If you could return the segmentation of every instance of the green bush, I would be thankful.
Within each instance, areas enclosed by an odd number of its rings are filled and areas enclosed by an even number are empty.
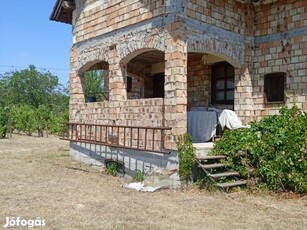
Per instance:
[[[116,162],[112,162],[106,165],[106,167],[105,172],[110,175],[115,176],[116,176],[119,170],[119,164]]]
[[[19,132],[23,132],[29,135],[36,131],[38,132],[39,136],[43,136],[43,131],[47,131],[51,134],[55,134],[59,135],[63,133],[63,123],[67,123],[69,119],[69,112],[68,107],[64,109],[61,113],[57,113],[49,106],[45,106],[41,105],[37,108],[32,107],[28,105],[22,104],[24,105],[15,105],[11,107],[9,115],[10,121],[10,126],[15,130]]]
[[[28,135],[32,135],[32,133],[36,130],[36,126],[35,111],[31,106],[27,105],[23,104],[25,105],[17,105],[12,107],[11,110],[11,115],[10,113],[11,118],[12,124],[11,124],[17,131],[27,133]]]
[[[191,182],[192,180],[192,169],[194,165],[195,157],[195,153],[194,148],[192,144],[192,136],[187,134],[178,137],[178,140],[177,145],[179,160],[179,168],[178,173],[181,180],[187,182]]]
[[[9,109],[6,107],[0,107],[0,138],[5,138],[6,136],[7,131],[8,117],[8,113]]]
[[[48,124],[48,129],[51,134],[61,135],[62,134],[67,132],[67,126],[63,125],[69,122],[69,111],[68,106],[63,112],[62,114],[55,114],[53,111],[51,118],[51,119]]]
[[[220,141],[216,143],[212,151],[213,154],[223,154],[227,156],[225,163],[231,168],[240,172],[242,176],[246,177],[250,180],[251,184],[264,185],[269,189],[275,191],[283,190],[284,191],[291,191],[301,193],[307,192],[307,163],[306,159],[307,155],[307,113],[300,110],[295,106],[290,109],[285,107],[281,109],[279,115],[274,115],[263,118],[260,122],[253,122],[249,128],[226,131]]]
[[[144,181],[145,177],[145,175],[142,171],[138,170],[136,170],[134,176],[133,177],[133,181],[136,182],[140,182]]]

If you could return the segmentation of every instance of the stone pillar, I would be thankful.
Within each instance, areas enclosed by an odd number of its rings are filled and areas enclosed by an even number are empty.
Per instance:
[[[112,102],[118,101],[117,102],[126,100],[127,98],[125,80],[125,73],[127,70],[127,65],[124,63],[121,64],[119,61],[118,54],[116,47],[117,46],[112,46],[111,48],[110,46],[109,61],[109,101]]]
[[[234,109],[239,117],[243,123],[247,123],[252,120],[255,120],[255,110],[259,109],[254,98],[255,90],[254,80],[255,76],[255,67],[254,35],[255,27],[254,23],[255,15],[252,5],[248,4],[244,5],[245,15],[245,22],[247,26],[244,31],[245,39],[244,43],[245,47],[244,52],[244,63],[240,68],[235,68],[235,84],[234,105]]]
[[[240,68],[235,69],[235,81],[236,89],[234,97],[234,109],[242,121],[245,123],[255,119],[254,110],[253,92],[252,75],[251,71],[248,65],[245,64]]]
[[[83,88],[84,78],[79,75],[77,71],[78,59],[78,54],[76,50],[72,48],[70,51],[70,75],[69,82],[70,90],[69,88],[70,98],[69,104],[70,108],[70,113],[69,111],[70,117],[70,121],[75,121],[74,113],[78,110],[79,106],[85,103],[85,98]]]
[[[187,60],[186,25],[184,17],[178,13],[174,17],[173,22],[167,24],[165,28],[165,48],[166,46],[165,55],[165,104],[165,126],[168,126],[172,128],[166,140],[166,148],[177,149],[176,143],[179,136],[187,132]]]

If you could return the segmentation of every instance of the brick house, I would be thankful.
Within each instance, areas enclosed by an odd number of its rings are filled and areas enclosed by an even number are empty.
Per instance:
[[[290,106],[297,104],[300,108],[307,109],[307,1],[281,0],[138,0],[125,1],[121,0],[57,0],[50,18],[52,20],[71,24],[73,42],[70,54],[71,71],[70,76],[70,134],[66,138],[70,140],[71,154],[76,159],[95,164],[101,164],[108,158],[115,158],[124,162],[127,170],[143,169],[155,165],[166,167],[177,164],[176,141],[178,136],[187,132],[188,114],[195,108],[206,108],[211,107],[234,110],[243,123],[259,119],[264,116],[278,113],[279,109],[285,105]],[[104,70],[107,74],[104,85],[107,95],[105,100],[92,103],[87,102],[84,90],[84,73],[91,70]]]

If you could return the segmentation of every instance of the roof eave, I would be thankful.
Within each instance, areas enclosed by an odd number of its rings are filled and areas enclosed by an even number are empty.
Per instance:
[[[64,22],[62,23],[72,24],[72,14],[75,8],[75,5],[74,0],[57,0],[57,2],[55,4],[52,12],[49,19],[53,21]]]

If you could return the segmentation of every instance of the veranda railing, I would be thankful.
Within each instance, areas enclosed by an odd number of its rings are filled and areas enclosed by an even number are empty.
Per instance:
[[[87,123],[66,123],[63,134],[61,139],[66,140],[78,142],[88,143],[95,144],[99,144],[112,147],[124,148],[128,149],[139,150],[162,153],[166,154],[170,153],[170,150],[165,149],[165,139],[167,130],[168,131],[172,129],[169,127],[156,127],[134,126],[112,125],[91,124]]]

